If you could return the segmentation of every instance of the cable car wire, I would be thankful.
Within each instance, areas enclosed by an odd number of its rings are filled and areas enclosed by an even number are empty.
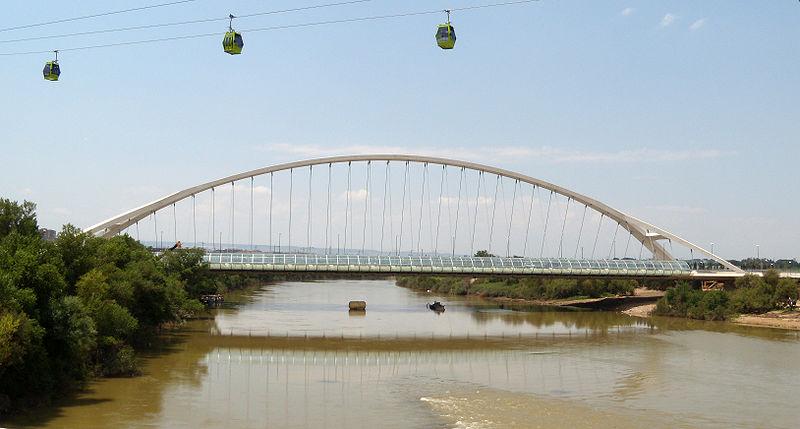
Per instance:
[[[247,29],[241,30],[242,33],[249,33],[278,30],[310,27],[358,22],[381,20],[436,14],[440,14],[442,10],[423,11],[350,18],[293,24]],[[75,51],[145,44],[219,36],[219,32],[197,34],[131,41],[82,46],[59,49],[60,52]],[[540,0],[518,0],[505,2],[471,6],[451,9],[451,11],[464,11],[487,8],[531,3]],[[12,52],[0,52],[0,56],[11,56],[40,54],[53,52],[52,48],[47,50]]]
[[[195,2],[199,0],[180,0],[170,2],[132,8],[114,11],[93,14],[56,20],[10,27],[0,28],[0,32],[4,32],[29,28],[38,27],[62,23],[71,22],[113,15],[145,10],[163,7]]]
[[[206,23],[212,22],[227,21],[230,17],[226,17],[204,18],[184,21],[172,22],[125,27],[102,29],[79,32],[20,38],[14,39],[0,40],[0,44],[23,42],[51,39],[113,33],[158,28]],[[254,17],[310,10],[322,8],[348,5],[374,1],[372,0],[352,0],[342,2],[322,4],[302,7],[279,10],[275,10],[238,15],[235,16],[236,19],[243,19]]]

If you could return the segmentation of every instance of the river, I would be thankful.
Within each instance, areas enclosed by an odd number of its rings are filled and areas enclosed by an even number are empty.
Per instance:
[[[64,399],[54,406],[3,424],[8,427],[81,428],[122,427],[227,428],[527,428],[636,427],[789,428],[800,427],[800,336],[795,332],[658,318],[643,320],[612,312],[560,311],[538,307],[511,307],[477,299],[438,296],[399,288],[390,280],[329,280],[270,284],[240,296],[237,303],[210,312],[210,316],[164,336],[164,345],[142,357],[143,376],[94,380],[85,391]],[[358,298],[368,301],[366,313],[348,313],[347,302]],[[437,315],[424,306],[435,299],[446,303],[446,311]]]

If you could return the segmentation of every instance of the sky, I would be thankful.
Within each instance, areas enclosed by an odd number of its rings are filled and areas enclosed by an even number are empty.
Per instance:
[[[78,37],[6,42],[15,39],[284,9],[333,2],[328,0],[240,1],[199,0],[178,5],[52,25],[0,32],[0,53],[40,51],[219,31],[220,36],[60,53],[61,81],[54,83],[42,80],[41,69],[52,54],[0,55],[3,101],[0,106],[0,197],[37,202],[40,225],[56,229],[68,222],[83,228],[174,191],[227,175],[282,162],[330,155],[392,152],[443,156],[484,163],[537,177],[590,196],[706,247],[713,242],[716,252],[727,258],[753,257],[757,243],[762,257],[800,259],[800,175],[796,167],[800,156],[800,43],[800,4],[795,1],[549,1],[457,12],[451,18],[459,36],[455,50],[441,51],[432,36],[445,14],[247,33],[243,55],[227,56],[220,47],[226,21]],[[234,20],[234,27],[246,29],[489,4],[497,1],[375,0],[358,4]],[[57,2],[10,1],[3,2],[0,29],[163,2],[158,0]]]

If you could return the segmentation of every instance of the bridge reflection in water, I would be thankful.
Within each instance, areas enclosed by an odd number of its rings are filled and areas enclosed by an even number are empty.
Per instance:
[[[591,260],[552,258],[441,256],[380,256],[259,253],[209,253],[204,257],[212,270],[281,272],[380,273],[394,274],[411,273],[436,274],[545,275],[665,277],[689,276],[692,271],[685,261],[634,260],[628,259]]]

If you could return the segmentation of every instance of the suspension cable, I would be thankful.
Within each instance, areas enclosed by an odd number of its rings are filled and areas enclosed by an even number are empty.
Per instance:
[[[588,208],[588,205],[584,205],[585,208],[583,214],[579,231],[578,240],[577,238],[575,253],[574,258],[577,259],[578,251],[580,246],[580,242],[582,234],[582,231],[584,227],[584,224]]]
[[[551,189],[550,193],[546,212],[545,223],[542,238],[540,253],[540,257],[543,257],[543,253],[545,245],[546,240],[547,226],[548,228],[550,209],[554,192]]]
[[[409,162],[406,160],[405,165],[402,188],[401,209],[401,213],[399,234],[398,249],[398,255],[402,248],[402,244],[404,224],[404,213],[406,198],[406,194],[408,174],[408,170]]]
[[[452,255],[455,256],[455,250],[459,219],[461,198],[462,184],[464,178],[464,174],[465,168],[462,166],[459,180],[456,213],[454,229],[452,241]]]
[[[560,236],[559,245],[559,258],[563,257],[563,241],[566,223],[567,221],[568,213],[571,200],[571,197],[568,197],[567,204],[566,203],[565,213]]]
[[[389,224],[389,233],[390,239],[392,243],[392,250],[389,254],[393,253],[397,243],[396,238],[393,233],[393,212],[392,197],[391,174],[391,170],[389,161],[387,161],[387,183],[389,191],[388,196],[388,210],[389,214],[388,218]]]
[[[641,244],[640,249],[639,255],[638,259],[641,260],[642,258],[643,251],[644,245],[644,239],[643,239],[640,244]],[[691,248],[690,251],[691,253]]]
[[[625,229],[629,232],[629,236],[626,242],[625,251],[623,258],[627,258],[628,250],[630,242],[633,236],[632,232],[627,221],[626,220],[626,224]]]
[[[408,194],[409,216],[409,224],[410,246],[409,244],[410,253],[413,255],[415,247],[414,246],[414,233],[413,204],[413,185],[412,187],[413,180],[408,180]],[[411,167],[407,166],[407,170]]]
[[[154,235],[155,243],[156,243],[155,247],[159,248],[160,247],[159,242],[158,232],[157,221],[156,211],[152,211],[154,226]]]
[[[231,248],[235,250],[235,238],[234,234],[235,214],[235,182],[231,182],[232,187],[231,196],[231,226],[230,230]]]
[[[608,259],[612,259],[612,254],[615,258],[616,254],[616,239],[619,227],[619,223],[617,223],[613,236],[611,245],[609,253]]]
[[[389,161],[387,161],[386,166],[384,178],[384,186],[383,203],[381,225],[380,253],[384,253],[384,239],[385,233],[386,213],[387,199],[387,195],[389,191]]]
[[[427,180],[428,170],[428,164],[426,161],[423,165],[423,170],[420,202],[419,221],[417,239],[417,253],[421,253],[421,229],[422,231],[424,213],[423,211],[425,199],[425,193]]]
[[[250,245],[251,250],[255,250],[254,243],[254,231],[253,233],[254,225],[254,177],[251,177],[250,184],[250,216],[249,220],[250,222],[250,229],[249,233]]]
[[[273,238],[272,230],[273,216],[273,199],[274,193],[273,178],[273,174],[271,171],[270,175],[269,204],[269,208],[268,213],[269,211],[268,222],[268,231],[269,237],[268,241],[270,252],[274,253]]]
[[[442,165],[442,172],[440,182],[440,194],[438,204],[437,219],[436,226],[436,230],[434,244],[434,254],[438,253],[438,247],[440,226],[441,214],[441,210],[443,195],[445,178],[446,174],[446,165]]]
[[[309,165],[309,187],[307,223],[307,239],[308,253],[311,253],[312,245],[312,212],[313,208],[312,201],[313,201],[312,196],[313,169],[313,165]]]
[[[427,217],[429,221],[427,222],[429,229],[429,242],[430,246],[429,251],[434,247],[434,243],[432,243],[434,235],[433,224],[434,226],[433,219],[433,205],[429,200],[428,209],[428,215]],[[427,189],[427,194],[430,201],[431,193],[431,181],[433,180],[428,180]],[[426,170],[427,172],[427,165]]]
[[[291,244],[292,221],[293,183],[293,168],[290,168],[289,173],[290,177],[289,198],[289,213],[288,220],[287,243],[287,253],[292,253]]]
[[[370,180],[370,166],[371,161],[367,161],[366,168],[366,175],[365,184],[366,194],[364,200],[364,208],[363,221],[362,238],[361,255],[365,254],[366,241],[367,231],[367,221],[369,202],[368,202],[371,197]]]
[[[328,173],[327,192],[326,220],[325,239],[325,248],[327,253],[330,254],[330,233],[331,211],[331,185],[332,163],[329,163]]]
[[[193,232],[193,247],[197,248],[196,227],[196,207],[195,196],[193,193],[192,198],[192,210]]]
[[[348,161],[347,168],[347,180],[346,203],[344,232],[343,250],[347,251],[348,245],[347,246],[348,229],[349,215],[351,208],[351,161]],[[352,236],[352,227],[350,232]]]
[[[524,241],[523,256],[527,256],[527,251],[529,236],[531,221],[534,208],[535,198],[535,194],[537,189],[537,185],[533,185],[531,193],[531,202],[529,206],[528,217],[527,219],[526,230]]]
[[[507,257],[511,256],[510,248],[511,234],[513,223],[514,214],[515,208],[515,203],[518,185],[519,185],[519,181],[517,178],[514,183],[514,187],[512,195],[512,202],[511,211],[507,236],[507,245],[506,251]]]
[[[370,249],[374,250],[374,215],[372,196],[374,188],[372,184],[371,161],[368,161],[368,165],[367,167],[369,175],[368,174],[369,191],[367,196],[368,202],[369,231],[370,243]]]
[[[464,173],[464,193],[463,193],[465,200],[465,207],[466,223],[467,233],[469,233],[471,216],[470,215],[470,208],[469,185],[469,176],[467,170]],[[473,252],[472,254],[471,250],[468,256],[472,256]]]
[[[444,198],[444,204],[446,204],[447,210],[447,233],[448,237],[446,239],[447,244],[444,248],[448,247],[451,242],[453,234],[452,208],[452,199],[449,194],[450,189],[449,180],[449,175],[445,173],[444,182],[444,188],[446,191],[446,195]]]
[[[599,221],[597,230],[593,246],[591,257],[591,259],[594,259],[595,252],[599,235],[604,217],[604,213],[601,213],[601,216]]]
[[[489,241],[487,247],[487,251],[490,255],[492,246],[494,225],[495,221],[496,209],[497,203],[498,191],[500,184],[500,175],[496,175],[496,183],[493,201],[493,208],[492,208],[490,225],[489,234]]]
[[[213,187],[211,188],[212,202],[212,209],[211,216],[212,220],[211,225],[211,236],[212,250],[216,249],[215,228],[215,188]]]
[[[478,174],[476,190],[476,196],[474,214],[473,220],[471,237],[470,244],[470,255],[474,255],[475,253],[474,245],[477,226],[478,207],[480,202],[481,183],[483,176],[483,171],[478,171]]]

